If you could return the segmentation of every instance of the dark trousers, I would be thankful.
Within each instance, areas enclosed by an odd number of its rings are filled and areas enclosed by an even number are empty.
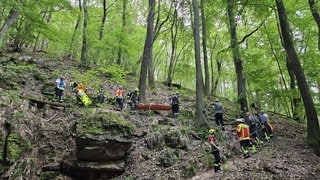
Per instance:
[[[224,130],[224,125],[223,114],[221,113],[216,113],[215,116],[215,120],[217,125],[222,127],[223,132]]]
[[[179,114],[179,104],[172,104],[171,109],[172,109],[172,113],[174,118],[177,119]]]
[[[63,90],[60,89],[56,87],[53,89],[55,90],[55,94],[57,99],[61,100],[63,95]]]
[[[221,170],[220,165],[221,160],[219,150],[215,149],[217,150],[213,150],[213,152],[212,152],[214,156],[215,159],[214,164],[214,171],[216,172],[220,170]]]
[[[124,99],[120,98],[117,98],[116,100],[119,106],[119,109],[122,110],[124,105]]]

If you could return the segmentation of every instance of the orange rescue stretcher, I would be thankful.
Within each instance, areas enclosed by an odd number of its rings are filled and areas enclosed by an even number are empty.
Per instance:
[[[153,110],[166,111],[170,111],[171,109],[171,105],[155,104],[143,104],[141,103],[137,105],[137,109],[140,110]]]

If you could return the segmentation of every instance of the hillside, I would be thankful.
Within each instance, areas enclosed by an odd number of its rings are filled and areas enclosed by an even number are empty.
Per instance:
[[[100,106],[83,107],[75,104],[75,96],[70,90],[66,88],[66,98],[63,106],[48,104],[41,107],[30,98],[52,102],[50,98],[42,93],[44,89],[49,89],[59,74],[64,74],[70,82],[80,77],[75,77],[73,72],[77,71],[77,63],[69,59],[50,59],[41,54],[7,54],[0,58],[0,102],[1,114],[0,114],[2,146],[1,152],[2,156],[0,168],[2,179],[173,179],[191,179],[195,180],[218,179],[318,179],[320,172],[320,157],[314,155],[304,142],[306,134],[306,127],[282,116],[268,111],[270,118],[276,129],[274,138],[269,143],[265,143],[251,158],[243,159],[236,136],[234,119],[237,105],[224,98],[220,98],[226,109],[226,120],[228,124],[224,132],[218,130],[212,120],[212,114],[208,113],[206,117],[208,127],[203,129],[196,128],[196,124],[192,119],[195,100],[195,93],[189,90],[170,88],[160,83],[154,89],[147,92],[148,103],[166,104],[168,96],[178,90],[181,95],[181,114],[178,122],[171,118],[169,111],[140,111],[132,115],[128,110],[121,112],[111,103],[105,103]],[[223,164],[223,172],[214,174],[212,157],[209,151],[209,146],[206,140],[209,127],[217,129]],[[117,84],[111,81],[109,76],[101,74],[94,78],[102,82],[99,86],[103,86],[104,92],[108,97],[113,97]],[[128,79],[121,84],[126,91],[136,88],[136,81],[134,77],[125,77]],[[97,87],[89,87],[88,95],[93,98],[97,95]],[[210,108],[205,110],[210,113]]]

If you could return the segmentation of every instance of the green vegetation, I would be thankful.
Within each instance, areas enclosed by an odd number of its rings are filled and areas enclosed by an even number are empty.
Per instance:
[[[125,120],[120,116],[116,113],[109,112],[107,113],[101,113],[86,117],[82,119],[81,119],[77,125],[77,132],[80,136],[88,134],[99,135],[103,134],[116,135],[121,137],[125,137],[130,135],[136,131],[136,126],[129,122]]]
[[[8,161],[13,162],[14,162],[18,159],[19,159],[22,154],[26,151],[30,149],[32,145],[30,140],[26,139],[23,139],[23,138],[19,136],[20,135],[16,133],[12,133],[9,135],[8,142],[8,153],[7,157]]]

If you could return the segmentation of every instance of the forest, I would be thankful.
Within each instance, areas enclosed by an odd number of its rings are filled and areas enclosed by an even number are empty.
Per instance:
[[[207,102],[218,96],[235,103],[230,119],[240,116],[251,109],[263,109],[290,119],[294,122],[306,126],[305,141],[313,149],[314,153],[320,155],[320,130],[319,126],[320,98],[320,77],[317,73],[320,69],[319,57],[320,53],[320,6],[317,0],[210,0],[58,0],[0,0],[0,57],[27,52],[34,54],[45,54],[51,63],[59,64],[58,68],[49,68],[53,77],[60,75],[71,66],[78,71],[73,71],[70,76],[79,78],[96,92],[101,85],[107,81],[103,78],[94,78],[99,73],[112,74],[111,79],[112,83],[130,86],[134,83],[122,77],[132,76],[137,78],[134,86],[140,89],[139,100],[144,103],[150,102],[150,93],[159,88],[158,81],[170,88],[190,89],[194,94],[188,91],[189,95],[195,97],[194,104],[191,109],[194,113],[195,126],[201,127],[206,123],[204,111],[207,107]],[[7,80],[3,74],[0,82]],[[7,63],[2,59],[1,63],[4,67]]]

